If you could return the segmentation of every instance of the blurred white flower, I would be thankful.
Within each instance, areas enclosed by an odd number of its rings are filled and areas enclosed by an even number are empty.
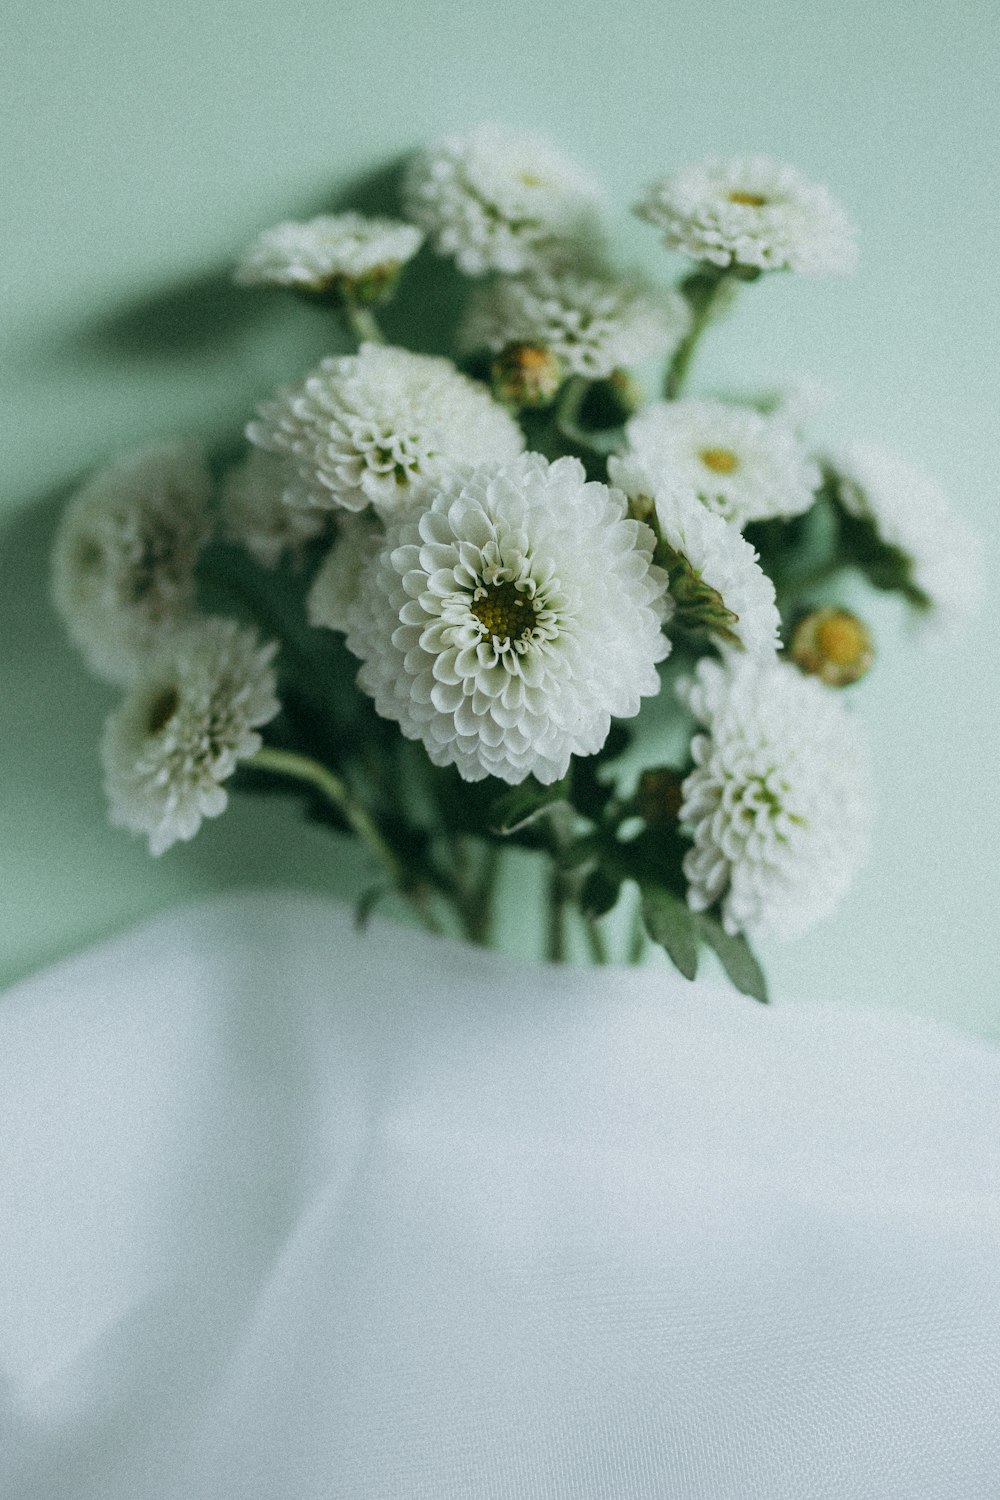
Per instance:
[[[598,380],[615,370],[669,354],[686,334],[691,320],[688,304],[679,293],[651,291],[635,281],[582,275],[568,271],[541,271],[517,278],[503,278],[481,289],[474,298],[459,338],[467,350],[486,348],[496,353],[515,343],[546,349],[560,360],[567,373]]]
[[[301,485],[289,460],[253,447],[246,458],[227,474],[222,491],[222,513],[224,530],[228,539],[244,547],[265,568],[275,568],[283,555],[300,557],[305,546],[323,532],[327,518],[303,500]]]
[[[852,881],[867,848],[871,816],[871,794],[863,742],[839,695],[786,662],[730,653],[721,663],[703,657],[680,694],[706,732],[695,736],[691,748],[696,767],[683,782],[680,818],[693,832],[694,842],[684,861],[690,907],[703,911],[721,900],[725,931],[795,937],[831,912]]]
[[[748,523],[777,516],[789,518],[810,508],[822,478],[819,467],[807,454],[792,428],[779,416],[769,416],[749,407],[714,401],[681,400],[654,402],[629,420],[625,429],[630,449],[667,487],[693,490],[705,506],[742,528]]]
[[[425,236],[411,224],[384,218],[370,218],[351,212],[335,215],[323,215],[304,222],[283,222],[263,232],[243,256],[234,273],[235,282],[245,285],[274,285],[318,293],[336,287],[377,294],[419,250]]]
[[[662,230],[666,246],[720,267],[736,266],[761,270],[787,269],[811,275],[840,274],[853,270],[857,259],[856,230],[845,212],[824,186],[810,183],[792,168],[760,156],[724,161],[714,160],[679,171],[652,185],[635,210],[639,216]]]
[[[524,449],[524,436],[514,419],[480,384],[459,373],[450,361],[368,342],[356,355],[327,359],[298,386],[287,387],[259,406],[257,418],[247,426],[247,438],[261,448],[290,457],[308,503],[325,508],[340,506],[357,512],[371,503],[387,517],[427,494],[452,465],[510,458]]]
[[[515,274],[537,265],[575,241],[592,241],[597,235],[597,188],[585,173],[543,138],[484,124],[466,135],[445,137],[417,155],[409,165],[405,186],[406,213],[428,234],[439,253],[454,256],[461,271],[475,277],[491,270]]]
[[[634,717],[643,697],[658,692],[656,665],[670,650],[659,626],[665,576],[651,561],[654,538],[650,529],[628,518],[625,496],[601,483],[587,481],[581,463],[568,457],[551,464],[535,453],[507,463],[486,465],[444,481],[434,501],[417,519],[393,523],[354,610],[347,645],[363,661],[358,680],[383,716],[398,722],[405,736],[422,741],[435,765],[455,764],[463,778],[474,782],[490,774],[514,785],[531,774],[547,785],[565,774],[572,755],[593,755],[607,739],[611,717]]]
[[[359,599],[369,571],[385,544],[385,529],[373,518],[348,514],[338,519],[336,539],[324,562],[318,570],[307,598],[307,613],[310,624],[346,633],[350,628],[354,608]]]
[[[838,495],[846,510],[854,516],[871,521],[879,538],[909,558],[912,583],[938,611],[945,627],[958,627],[978,611],[985,588],[985,569],[979,540],[951,505],[949,499],[932,478],[892,450],[871,444],[857,443],[835,454],[832,464],[839,479]]]
[[[758,555],[734,525],[707,510],[692,491],[657,483],[642,463],[631,456],[610,458],[608,467],[610,482],[630,497],[647,497],[652,500],[663,541],[686,563],[692,577],[679,581],[677,599],[684,624],[684,605],[701,617],[717,639],[737,644],[752,655],[773,655],[780,646],[780,622],[773,583],[759,567]],[[720,605],[727,616],[714,630],[709,623]]]
[[[209,511],[211,480],[201,451],[186,445],[162,443],[125,456],[95,473],[69,503],[56,534],[52,560],[53,601],[72,639],[96,676],[121,684],[131,681],[163,630],[193,612],[195,598],[194,566],[210,532]]]
[[[251,757],[262,745],[257,730],[279,711],[272,660],[278,645],[260,646],[254,633],[228,620],[208,617],[179,628],[165,640],[106,725],[101,749],[111,822],[148,837],[151,854],[160,855],[176,841],[192,839],[204,818],[217,816],[226,808],[227,794],[221,783],[233,774],[239,761]]]

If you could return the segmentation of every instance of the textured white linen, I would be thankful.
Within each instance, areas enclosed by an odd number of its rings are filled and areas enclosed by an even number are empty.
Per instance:
[[[0,1006],[1,1327],[4,1386],[0,1494],[13,1500],[389,1500],[868,1500],[994,1500],[1000,1493],[1000,1053],[926,1020],[807,1007],[773,1010],[665,971],[554,971],[471,952],[381,924],[359,937],[343,909],[308,896],[235,896],[159,919],[14,989]]]

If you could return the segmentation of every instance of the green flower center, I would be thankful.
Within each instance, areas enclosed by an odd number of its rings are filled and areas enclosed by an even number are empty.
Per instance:
[[[715,473],[724,474],[732,473],[739,465],[738,455],[731,450],[719,447],[710,447],[700,451],[699,456],[703,464]]]
[[[765,206],[768,200],[764,195],[738,190],[729,193],[729,201],[733,203],[758,208]]]

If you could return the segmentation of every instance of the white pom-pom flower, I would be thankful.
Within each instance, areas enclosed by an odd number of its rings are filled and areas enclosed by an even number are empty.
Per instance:
[[[811,506],[822,478],[818,465],[809,457],[791,426],[780,416],[768,416],[752,408],[715,401],[682,400],[654,402],[627,422],[626,432],[630,450],[669,487],[693,490],[706,507],[741,528],[753,521],[801,514]]]
[[[209,506],[211,480],[201,451],[186,445],[164,443],[123,457],[94,474],[69,503],[56,534],[52,562],[52,599],[72,639],[96,676],[122,685],[132,680],[162,631],[192,613],[195,600],[195,564],[210,533]]]
[[[772,656],[780,646],[780,620],[773,583],[759,566],[758,555],[734,525],[707,510],[692,491],[658,483],[639,460],[628,456],[608,460],[610,482],[630,497],[652,501],[663,542],[686,564],[677,586],[682,623],[686,605],[718,640],[737,645],[750,654]],[[713,629],[713,618],[720,613],[723,617]]]
[[[275,568],[283,555],[300,558],[306,545],[321,535],[326,524],[325,515],[303,501],[301,486],[294,469],[287,459],[254,447],[242,462],[230,471],[224,482],[221,503],[224,529],[228,539],[244,547],[265,568]]]
[[[983,559],[979,541],[932,478],[894,451],[876,445],[857,443],[836,454],[832,463],[839,478],[838,496],[848,513],[871,522],[880,539],[909,558],[911,583],[940,613],[942,624],[956,628],[973,615],[981,602],[985,584]]]
[[[839,695],[785,662],[730,653],[723,662],[702,658],[693,678],[682,689],[682,697],[706,732],[696,735],[691,746],[695,767],[682,784],[681,821],[693,831],[694,844],[684,861],[690,907],[704,911],[720,901],[725,931],[793,937],[802,933],[832,911],[854,878],[867,846],[871,817],[871,797],[864,745]]]
[[[345,515],[338,520],[336,540],[316,575],[307,598],[307,614],[310,624],[342,632],[350,630],[354,611],[371,568],[385,544],[385,530],[375,519],[367,516]]]
[[[593,240],[597,233],[597,189],[589,177],[543,138],[486,124],[463,136],[448,136],[417,155],[408,168],[405,185],[406,213],[430,236],[438,253],[453,256],[464,273],[475,277],[492,270],[514,275],[539,264],[575,241]]]
[[[163,644],[106,725],[101,749],[111,822],[147,837],[151,854],[159,855],[177,841],[192,839],[204,818],[218,816],[227,806],[227,792],[221,784],[233,774],[239,761],[253,756],[262,744],[258,729],[279,711],[272,660],[278,645],[261,646],[253,632],[229,620],[208,617],[179,628]]]
[[[370,504],[387,516],[424,496],[453,464],[509,459],[523,450],[524,436],[513,418],[482,385],[462,375],[448,359],[415,354],[398,348],[365,343],[357,355],[326,359],[298,386],[285,388],[259,407],[257,418],[247,426],[247,437],[258,447],[289,457],[301,483],[303,497],[314,506],[360,511]]]
[[[566,457],[551,464],[537,454],[452,475],[420,517],[390,524],[384,547],[366,579],[346,644],[363,661],[357,680],[383,717],[397,721],[406,737],[422,741],[435,765],[454,764],[463,778],[472,782],[491,775],[515,785],[530,774],[546,785],[565,775],[572,755],[592,755],[605,743],[612,716],[626,718],[638,713],[641,698],[658,692],[656,665],[670,649],[660,630],[660,608],[666,577],[652,563],[654,537],[648,527],[628,518],[626,497],[600,482],[588,482],[580,462]]]
[[[237,283],[245,285],[273,285],[317,293],[340,286],[355,287],[387,282],[417,253],[425,237],[415,226],[396,220],[367,217],[351,212],[337,215],[322,215],[305,222],[283,222],[263,232],[243,256],[233,276]]]
[[[497,353],[511,345],[524,344],[548,350],[560,360],[566,372],[592,379],[604,378],[617,368],[627,367],[667,355],[680,342],[691,323],[687,301],[678,293],[654,293],[637,282],[606,277],[584,276],[568,271],[542,271],[517,278],[503,278],[485,287],[475,296],[461,332],[462,344],[470,350],[485,348]]]
[[[697,260],[726,268],[733,266],[763,271],[786,269],[810,275],[841,274],[854,270],[857,259],[856,229],[847,214],[824,186],[810,183],[792,168],[758,156],[721,161],[714,160],[679,171],[652,185],[635,210],[640,217],[662,230],[665,244]]]

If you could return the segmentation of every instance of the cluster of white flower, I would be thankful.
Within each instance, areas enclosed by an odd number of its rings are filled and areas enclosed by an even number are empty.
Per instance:
[[[667,655],[658,606],[666,580],[652,562],[654,537],[647,527],[627,518],[625,496],[598,482],[587,482],[581,463],[568,457],[551,464],[537,454],[486,466],[443,480],[433,501],[417,518],[392,523],[352,618],[346,644],[363,662],[358,679],[382,716],[397,721],[407,738],[422,740],[434,764],[455,764],[467,781],[492,775],[513,785],[530,774],[546,785],[565,775],[572,755],[592,755],[605,743],[612,717],[632,717],[660,685],[655,665]]]
[[[819,467],[807,454],[792,427],[780,416],[768,416],[753,408],[715,401],[678,400],[653,403],[629,420],[626,429],[629,448],[654,475],[663,475],[667,483],[694,491],[705,506],[741,528],[752,522],[778,516],[786,519],[805,512],[812,504],[822,479]]]
[[[107,724],[101,750],[112,823],[148,837],[151,853],[158,856],[178,840],[191,840],[204,818],[218,816],[227,806],[227,794],[221,783],[232,775],[239,762],[254,755],[262,743],[258,730],[279,712],[272,661],[278,644],[261,647],[254,634],[225,619],[207,618],[169,632]]]
[[[692,909],[705,910],[721,900],[723,924],[729,933],[799,935],[830,912],[852,882],[867,846],[871,815],[871,799],[864,745],[839,696],[785,662],[732,654],[719,663],[703,657],[683,691],[685,703],[707,732],[695,736],[691,751],[696,766],[683,783],[680,817],[693,830],[693,846],[683,861]]]
[[[326,359],[301,385],[284,389],[259,407],[257,418],[247,428],[247,437],[260,448],[290,457],[309,504],[359,511],[370,504],[386,516],[429,494],[452,465],[509,458],[524,450],[524,436],[512,416],[482,386],[462,375],[448,359],[420,355],[398,348],[365,343],[357,355]]]
[[[636,208],[638,215],[662,230],[665,244],[697,260],[725,268],[733,266],[761,271],[786,269],[810,275],[840,274],[853,270],[857,258],[856,231],[844,211],[824,186],[809,183],[795,170],[760,156],[726,161],[715,160],[680,171],[654,184]]]
[[[404,195],[409,217],[429,235],[439,253],[454,257],[461,271],[474,277],[493,270],[516,275],[597,237],[598,190],[582,170],[544,139],[486,124],[464,136],[447,136],[416,156],[409,167]]]
[[[617,368],[633,366],[650,359],[666,356],[680,342],[691,324],[687,301],[678,293],[655,294],[640,283],[606,276],[582,276],[572,271],[541,271],[518,278],[502,278],[486,286],[474,297],[459,337],[468,350],[484,348],[498,353],[510,345],[525,344],[545,349],[558,358],[567,374],[599,380]]]
[[[318,293],[339,284],[357,288],[373,280],[380,283],[390,278],[417,253],[425,236],[414,226],[401,221],[346,213],[338,215],[323,215],[304,222],[283,222],[263,232],[248,250],[234,272],[236,282],[245,285],[273,285]]]
[[[838,452],[833,461],[839,479],[838,494],[843,505],[852,515],[872,521],[879,538],[909,558],[912,583],[938,611],[944,625],[957,625],[969,617],[979,605],[985,587],[984,567],[979,543],[934,480],[895,452],[876,445],[857,443]]]
[[[186,445],[167,444],[150,447],[120,459],[97,472],[74,497],[63,516],[55,543],[52,565],[53,599],[70,635],[95,675],[121,685],[132,680],[163,631],[192,613],[195,599],[195,564],[210,534],[209,507],[211,480],[201,451]]]

